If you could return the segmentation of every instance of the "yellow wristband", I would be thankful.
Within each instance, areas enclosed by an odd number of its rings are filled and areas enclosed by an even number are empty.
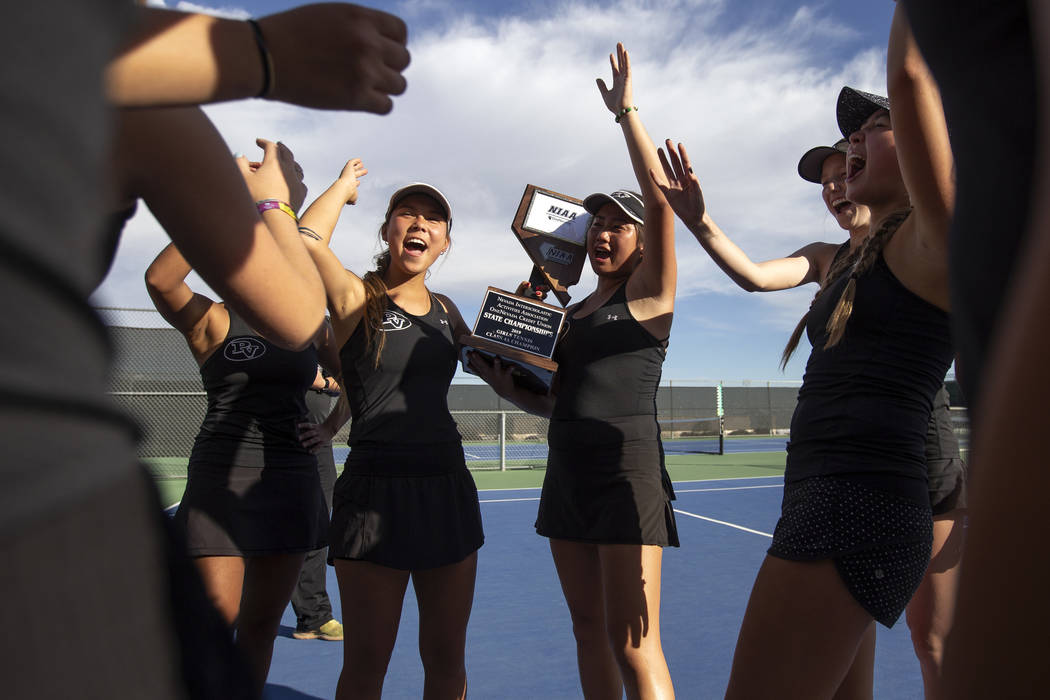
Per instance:
[[[298,218],[296,212],[288,204],[275,199],[266,199],[256,202],[256,206],[260,214],[268,210],[278,209],[289,215],[298,224]]]

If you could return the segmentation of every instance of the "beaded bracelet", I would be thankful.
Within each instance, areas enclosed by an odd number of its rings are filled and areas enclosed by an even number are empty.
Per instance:
[[[272,92],[273,86],[273,61],[260,27],[257,21],[253,19],[248,19],[247,22],[251,26],[256,43],[260,56],[263,73],[263,79],[262,88],[256,97],[260,98],[266,97]]]
[[[631,107],[626,107],[620,110],[615,119],[615,123],[620,123],[622,118],[632,111],[638,112],[638,107],[635,106]]]
[[[268,210],[279,210],[284,212],[294,219],[298,224],[298,218],[295,211],[288,204],[275,199],[266,199],[256,202],[257,211],[261,214]]]

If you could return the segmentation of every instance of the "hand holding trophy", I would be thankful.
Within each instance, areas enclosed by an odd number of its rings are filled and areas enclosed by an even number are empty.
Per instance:
[[[498,356],[501,366],[510,367],[515,383],[537,393],[548,394],[558,364],[551,360],[566,314],[565,309],[523,296],[489,286],[471,334],[459,339],[463,346],[462,365],[465,371],[473,373],[466,355],[473,350],[491,363]],[[528,284],[534,290],[545,286],[551,290],[564,306],[569,300],[568,287],[577,282],[586,256],[586,233],[590,218],[580,200],[528,184],[512,224],[512,229],[535,265]]]

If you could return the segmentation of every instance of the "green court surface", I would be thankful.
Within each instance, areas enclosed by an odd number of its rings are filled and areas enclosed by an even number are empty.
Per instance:
[[[689,455],[670,455],[666,457],[667,468],[672,481],[678,482],[711,479],[774,476],[783,474],[786,455],[784,451],[774,452],[738,452],[721,455],[693,454]],[[476,470],[472,472],[478,488],[484,490],[532,488],[541,486],[545,470],[540,468],[502,470]],[[166,506],[179,502],[185,487],[185,478],[162,477],[155,479],[162,501]],[[143,460],[156,474],[185,474],[186,458],[154,458]]]

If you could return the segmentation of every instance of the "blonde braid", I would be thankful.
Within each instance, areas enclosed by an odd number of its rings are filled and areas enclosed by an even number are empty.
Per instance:
[[[391,260],[389,248],[375,257],[376,270],[366,273],[362,279],[365,289],[365,316],[363,320],[366,342],[366,348],[374,348],[374,368],[378,368],[381,354],[385,344],[386,336],[381,330],[386,309],[386,297],[388,289],[384,280],[384,276]]]
[[[859,255],[859,249],[851,251],[846,255],[842,256],[835,259],[819,288],[811,301],[810,310],[816,301],[824,292],[828,288],[852,266]],[[810,311],[808,309],[796,326],[783,351],[779,369],[783,371],[798,345],[807,325]]]
[[[846,325],[852,313],[857,279],[871,268],[887,242],[911,212],[909,208],[893,213],[884,219],[877,231],[866,240],[850,272],[849,279],[835,308],[830,316],[826,326],[828,337],[824,349],[835,347],[843,338]]]

